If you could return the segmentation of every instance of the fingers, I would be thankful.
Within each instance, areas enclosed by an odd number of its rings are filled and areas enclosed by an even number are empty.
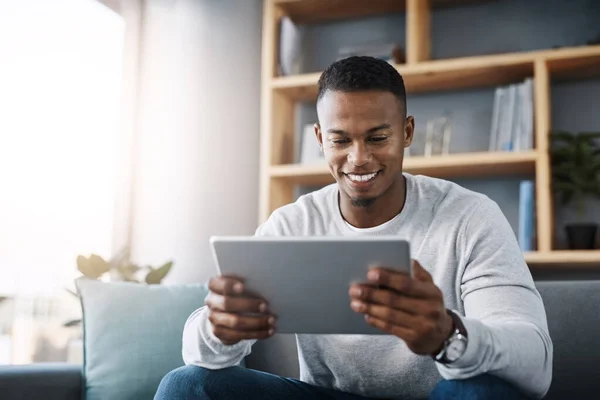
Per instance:
[[[215,293],[222,295],[238,295],[243,293],[244,289],[243,280],[239,278],[235,277],[227,276],[218,276],[210,279],[208,286],[209,290]]]
[[[414,315],[401,310],[395,309],[388,306],[364,302],[359,300],[351,300],[351,307],[354,311],[383,320],[391,325],[395,325],[409,328],[413,328],[420,323],[420,318]]]
[[[237,343],[243,340],[258,339],[264,339],[268,338],[274,334],[274,329],[268,330],[241,331],[217,325],[213,325],[213,334],[218,338],[226,345],[233,344]]]
[[[417,279],[417,276],[413,279],[404,273],[395,271],[381,267],[374,267],[369,272],[367,276],[370,283],[376,285],[381,285],[412,297],[423,298],[442,298],[441,292],[430,279],[424,280]],[[426,277],[428,273],[418,265],[415,269],[416,273],[422,278]]]
[[[405,341],[410,349],[418,354],[429,353],[439,346],[439,340],[431,338],[437,338],[440,327],[435,320],[422,315],[414,315],[382,305],[364,303],[357,300],[353,300],[351,306],[355,311],[364,313],[366,322],[375,327],[399,337]]]
[[[435,304],[427,300],[402,295],[394,291],[384,288],[383,289],[367,285],[352,285],[349,292],[351,298],[368,303],[372,303],[386,306],[406,312],[415,315],[426,315],[432,312],[435,308]]]
[[[275,334],[275,316],[268,313],[268,304],[265,299],[248,292],[245,287],[242,279],[231,276],[218,276],[208,281],[209,293],[204,302],[210,310],[208,318],[212,326],[214,335],[227,345],[232,345],[242,340],[267,338]]]
[[[417,339],[415,331],[409,328],[392,324],[385,320],[380,319],[366,314],[365,319],[368,324],[398,337],[402,339],[408,343],[411,343]]]
[[[260,315],[254,316],[229,313],[211,310],[208,317],[209,320],[214,327],[221,327],[242,332],[265,331],[274,330],[275,326],[275,317],[270,315]]]
[[[410,350],[417,354],[430,354],[440,348],[440,344],[449,335],[448,330],[451,325],[448,321],[450,317],[446,314],[442,292],[435,284],[431,276],[416,260],[413,264],[413,278],[403,273],[380,267],[371,268],[367,275],[368,280],[367,284],[357,284],[351,285],[349,292],[351,299],[351,308],[356,312],[364,314],[368,324],[401,338],[405,341]]]
[[[259,298],[247,297],[240,297],[224,296],[220,294],[211,292],[206,298],[205,303],[211,310],[233,313],[265,313],[268,308],[267,302]]]
[[[377,314],[366,314],[365,319],[368,324],[398,337],[404,340],[410,350],[417,354],[433,354],[438,351],[445,339],[449,336],[449,332],[445,331],[442,324],[436,324],[433,320],[418,317],[418,321],[411,326],[401,325],[395,324],[387,319],[381,317]]]

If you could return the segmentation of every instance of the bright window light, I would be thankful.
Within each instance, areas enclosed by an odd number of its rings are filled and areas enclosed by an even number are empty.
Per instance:
[[[111,253],[114,205],[115,201],[123,55],[124,23],[121,17],[95,0],[0,0],[0,295],[31,294],[48,296],[63,290],[77,274],[75,260],[77,255],[94,252],[110,258]]]

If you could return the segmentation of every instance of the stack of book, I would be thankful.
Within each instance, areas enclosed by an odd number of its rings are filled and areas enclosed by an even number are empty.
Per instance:
[[[523,82],[497,87],[495,91],[491,127],[489,151],[518,151],[529,150],[533,148],[533,130],[534,124],[533,120],[534,116],[533,105],[533,78],[527,78]]]

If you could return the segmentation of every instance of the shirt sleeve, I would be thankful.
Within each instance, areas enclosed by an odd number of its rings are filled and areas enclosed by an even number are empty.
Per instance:
[[[221,369],[241,364],[244,358],[251,353],[252,346],[256,341],[256,339],[241,341],[233,345],[225,345],[214,335],[210,321],[208,319],[208,308],[203,306],[192,313],[188,318],[184,327],[182,341],[182,355],[185,365],[195,365],[209,369]],[[257,228],[254,236],[271,236],[278,235],[280,230],[278,226],[277,218],[274,213],[266,222]]]
[[[483,374],[492,374],[512,384],[526,394],[535,398],[542,398],[549,389],[552,377],[553,346],[548,331],[546,314],[542,299],[537,290],[514,233],[506,218],[496,203],[486,197],[473,211],[457,240],[458,252],[464,266],[461,282],[461,297],[464,307],[464,313],[461,317],[468,334],[468,346],[462,357],[450,365],[436,364],[440,373],[444,379],[464,379]]]

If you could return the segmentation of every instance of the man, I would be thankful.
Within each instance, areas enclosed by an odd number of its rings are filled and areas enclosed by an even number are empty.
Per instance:
[[[211,279],[206,305],[188,318],[183,335],[183,355],[186,366],[172,372],[162,380],[156,399],[305,399],[420,398],[501,399],[542,398],[551,382],[553,350],[543,306],[513,232],[495,201],[447,181],[402,172],[404,148],[410,146],[414,131],[414,118],[407,115],[405,90],[402,77],[389,63],[370,57],[352,57],[333,63],[321,76],[318,85],[316,136],[336,183],[299,198],[296,202],[277,209],[257,231],[256,235],[393,235],[409,240],[414,261],[414,278],[381,267],[370,270],[363,284],[349,287],[349,306],[369,323],[389,334],[380,336],[297,335],[301,373],[300,380],[287,379],[236,366],[249,354],[254,341],[270,337],[276,332],[276,318],[270,314],[267,301],[245,295],[243,281],[224,277]]]

